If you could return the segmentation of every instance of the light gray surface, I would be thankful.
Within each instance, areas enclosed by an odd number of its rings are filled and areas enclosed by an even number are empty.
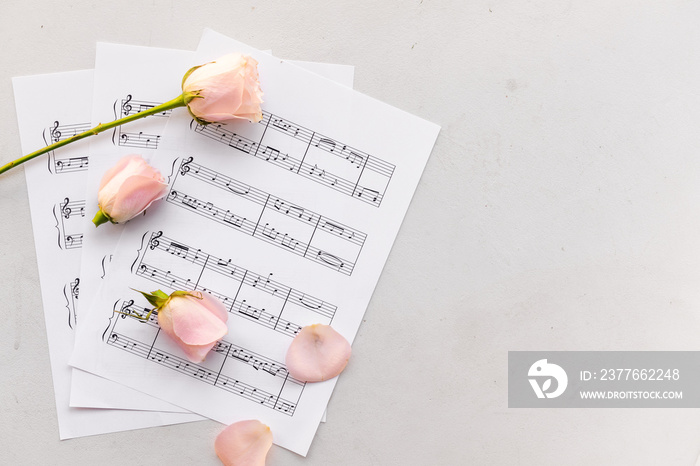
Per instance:
[[[286,58],[353,64],[356,89],[441,125],[442,131],[356,340],[352,361],[341,378],[307,459],[273,446],[268,465],[593,464],[693,464],[700,450],[700,411],[696,409],[640,410],[507,409],[507,350],[698,350],[700,321],[700,182],[699,144],[700,10],[693,1],[480,1],[446,0],[325,2],[131,1],[116,2],[3,0],[0,27],[2,66],[0,74],[0,162],[21,156],[10,77],[93,67],[95,41],[194,49],[205,26]],[[21,168],[0,177],[0,284],[0,464],[108,465],[218,464],[212,443],[221,425],[206,422],[59,441],[24,175]]]

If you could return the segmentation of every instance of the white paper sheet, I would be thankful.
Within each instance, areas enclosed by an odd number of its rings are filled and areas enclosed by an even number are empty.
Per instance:
[[[186,51],[102,43],[98,43],[96,49],[96,65],[92,98],[92,125],[109,122],[179,96],[179,77],[188,69],[194,52]],[[96,229],[91,221],[97,210],[97,193],[102,174],[122,156],[132,153],[138,153],[148,160],[157,149],[170,112],[163,115],[157,115],[143,119],[90,138],[90,150],[93,155],[84,184],[87,213],[83,219],[83,252],[80,272],[82,305],[86,312],[107,273],[108,266],[124,225],[105,224]],[[76,370],[73,375],[70,400],[70,405],[74,407],[95,407],[183,412],[183,409],[104,379]]]
[[[93,124],[121,117],[141,110],[144,106],[157,104],[168,98],[161,90],[161,83],[178,76],[177,67],[187,70],[195,52],[168,50],[157,48],[100,43],[97,47],[97,75],[94,100],[101,103],[93,104]],[[127,390],[104,379],[96,380],[93,375],[76,370],[74,374],[70,402],[73,407],[86,407],[178,411],[183,409],[146,397],[141,393]],[[100,158],[112,160],[132,151],[140,152],[143,148],[150,152],[156,150],[167,120],[163,115],[128,124],[94,142],[92,148],[94,152],[105,156]],[[107,224],[97,229],[89,222],[90,216],[86,216],[82,274],[84,299],[87,303],[93,298],[103,278],[117,240],[114,236],[120,233],[121,227]],[[318,74],[324,75],[348,87],[352,87],[354,70],[353,66],[307,62],[293,62]],[[96,190],[107,162],[94,162],[101,167],[90,171],[89,193],[86,199],[96,199]],[[140,73],[133,73],[134,62],[138,64]],[[106,155],[113,151],[117,155]],[[162,66],[167,62],[173,65]]]
[[[301,326],[316,323],[330,324],[352,342],[439,131],[439,127],[208,30],[201,42],[196,61],[202,63],[236,49],[257,58],[265,97],[263,122],[256,124],[246,122],[200,127],[181,114],[170,118],[164,139],[174,144],[168,149],[160,149],[153,162],[169,175],[170,190],[166,200],[126,228],[113,262],[113,275],[103,285],[72,361],[76,367],[110,378],[224,423],[255,417],[271,427],[275,443],[305,456],[337,379],[307,385],[290,377],[283,364],[287,347]],[[196,289],[217,295],[230,309],[229,332],[202,364],[190,364],[153,322],[139,319],[147,314],[147,301],[129,289]]]
[[[190,421],[202,418],[191,414],[180,414],[81,409],[69,408],[71,373],[68,361],[73,349],[74,335],[78,319],[77,303],[80,295],[80,264],[83,227],[81,219],[87,214],[84,189],[88,163],[88,144],[77,144],[62,148],[37,158],[25,164],[25,169],[40,279],[55,395],[60,438],[62,439]],[[90,106],[93,72],[88,70],[68,73],[22,77],[13,80],[22,150],[27,153],[90,128]]]

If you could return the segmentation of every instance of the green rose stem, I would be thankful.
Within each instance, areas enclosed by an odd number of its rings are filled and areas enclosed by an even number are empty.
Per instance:
[[[59,141],[6,164],[0,168],[0,174],[4,173],[12,168],[43,154],[85,138],[91,136],[96,135],[102,132],[130,122],[136,120],[172,109],[185,106],[194,98],[199,97],[193,93],[184,93],[174,99],[151,108],[125,117],[106,124],[99,124],[95,127],[82,133],[73,136],[64,140]]]

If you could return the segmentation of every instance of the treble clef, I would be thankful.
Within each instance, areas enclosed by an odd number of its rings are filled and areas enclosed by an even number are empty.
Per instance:
[[[188,157],[190,158],[185,159],[181,165],[180,170],[181,175],[185,175],[190,171],[190,167],[189,164],[191,164],[193,160],[193,157]]]
[[[154,233],[149,242],[149,247],[152,251],[153,250],[160,245],[159,244],[158,238],[160,238],[163,234],[162,230],[157,232],[158,233]]]
[[[134,304],[134,300],[130,300],[124,302],[119,312],[121,314],[121,318],[124,319],[128,316],[132,315],[132,311],[131,306],[135,305]]]
[[[61,136],[61,132],[58,130],[59,126],[59,122],[55,120],[53,128],[51,130],[51,135],[53,142],[57,142],[60,140]]]
[[[75,299],[78,299],[79,295],[79,287],[80,279],[76,278],[74,282],[71,283],[71,288],[72,294]]]
[[[63,217],[67,219],[70,218],[71,213],[72,209],[68,206],[69,202],[69,198],[67,196],[64,200],[64,204],[61,205],[61,210]]]
[[[130,102],[132,98],[132,94],[128,94],[126,98],[127,99],[122,102],[122,112],[123,116],[128,116],[132,109],[132,107],[129,102]]]

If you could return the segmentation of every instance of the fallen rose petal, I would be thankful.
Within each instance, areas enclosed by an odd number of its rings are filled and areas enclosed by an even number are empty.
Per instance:
[[[318,382],[330,379],[340,374],[346,366],[351,354],[351,347],[348,341],[329,325],[315,324],[303,328],[291,343],[286,355],[286,365],[290,375],[296,379],[306,382]]]
[[[269,427],[257,420],[247,420],[232,424],[223,430],[217,437],[215,441],[215,450],[218,456],[225,466],[264,466],[265,462],[266,456],[273,442],[272,435]]]

